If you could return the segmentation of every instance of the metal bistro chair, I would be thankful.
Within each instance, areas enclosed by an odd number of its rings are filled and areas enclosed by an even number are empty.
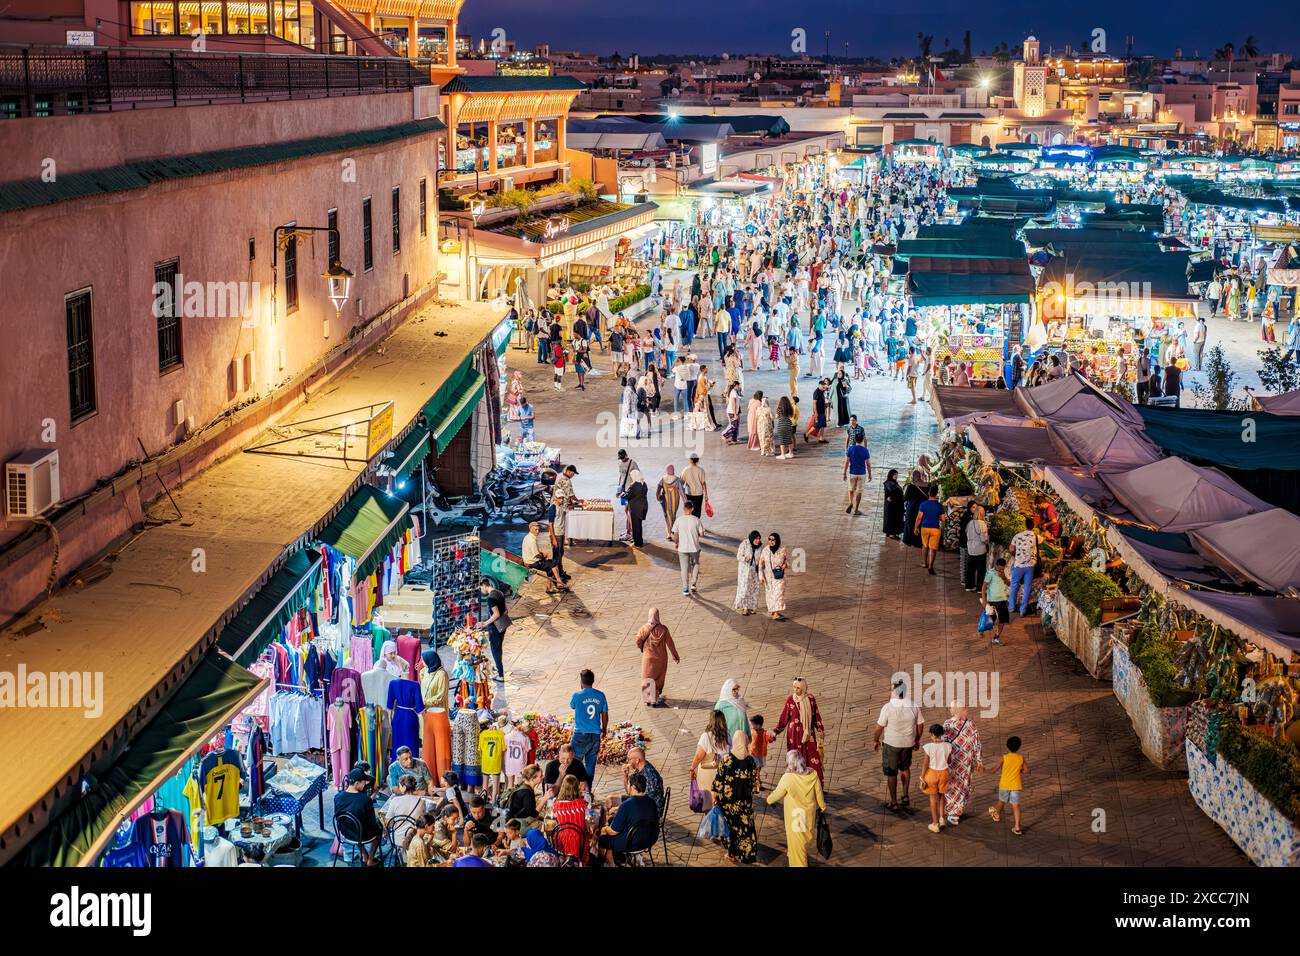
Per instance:
[[[585,866],[587,861],[588,853],[588,834],[586,828],[575,823],[563,822],[557,824],[552,840],[557,852],[562,867]],[[564,842],[563,838],[566,834],[570,834],[579,841],[579,853],[575,855],[564,852],[561,848]]]
[[[385,825],[380,847],[380,858],[386,866],[404,865],[404,852],[398,843],[397,838],[398,831],[405,827],[409,826],[412,835],[421,822],[411,815],[402,815],[394,818]]]
[[[361,840],[362,828],[359,818],[350,813],[342,812],[335,815],[333,822],[333,827],[336,850],[331,849],[331,867],[336,865],[339,856],[344,854],[345,847],[354,846],[359,854],[367,841]]]
[[[636,867],[655,866],[653,851],[659,839],[657,829],[653,829],[651,824],[639,822],[632,826],[627,835],[626,846],[632,848],[622,853],[622,861],[620,865],[627,867]],[[651,839],[646,839],[647,834]]]
[[[666,828],[668,813],[672,792],[672,787],[665,787],[663,807],[660,815],[659,824],[659,838],[662,843],[664,855],[665,865],[669,865],[668,849],[666,835]]]

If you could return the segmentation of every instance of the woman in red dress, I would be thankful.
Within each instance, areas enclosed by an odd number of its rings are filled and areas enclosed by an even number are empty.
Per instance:
[[[808,693],[806,681],[800,677],[793,682],[794,692],[787,697],[778,723],[774,729],[776,733],[786,730],[786,750],[799,750],[807,766],[817,772],[819,779],[824,784],[822,760],[824,726],[815,698]]]

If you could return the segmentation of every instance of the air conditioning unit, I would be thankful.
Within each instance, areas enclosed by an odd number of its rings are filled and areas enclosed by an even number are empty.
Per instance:
[[[6,463],[4,489],[5,514],[8,519],[33,519],[54,507],[60,500],[58,452],[54,450],[31,450]]]
[[[503,176],[501,180],[501,191],[503,192],[513,190],[515,186],[514,176]]]

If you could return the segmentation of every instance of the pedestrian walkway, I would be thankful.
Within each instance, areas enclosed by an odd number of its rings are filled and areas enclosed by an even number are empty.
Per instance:
[[[866,429],[875,473],[864,494],[862,517],[844,515],[840,431],[830,428],[831,446],[799,444],[795,460],[761,459],[742,445],[724,448],[719,433],[700,436],[715,518],[708,520],[699,597],[681,596],[678,568],[652,490],[668,464],[685,465],[688,448],[653,447],[656,439],[626,444],[652,491],[645,550],[574,546],[565,555],[574,577],[572,593],[552,612],[550,601],[521,600],[506,644],[507,692],[513,711],[565,714],[581,668],[592,668],[611,705],[611,722],[636,721],[652,736],[648,755],[673,791],[668,837],[673,864],[726,865],[723,851],[694,839],[699,818],[687,808],[691,755],[724,680],[737,678],[750,705],[774,729],[793,677],[805,677],[826,722],[826,786],[835,841],[834,865],[1245,865],[1248,861],[1191,800],[1184,775],[1159,772],[1147,761],[1109,684],[1092,680],[1059,641],[1018,620],[1006,630],[1006,646],[995,648],[976,634],[979,602],[961,587],[953,554],[941,554],[935,578],[923,571],[919,551],[885,538],[881,530],[881,483],[888,467],[907,468],[922,452],[938,452],[938,432],[928,404],[909,405],[905,384],[877,376],[855,384],[850,403]],[[1019,735],[1032,772],[1026,778],[1024,836],[989,820],[984,809],[996,800],[996,776],[978,774],[968,816],[958,828],[930,834],[924,795],[913,789],[911,818],[881,810],[885,790],[871,734],[895,671],[912,672],[922,670],[997,673],[1001,698],[995,717],[974,713],[988,764],[996,761],[1008,736]],[[609,376],[590,379],[587,392],[551,390],[548,371],[513,349],[508,363],[521,368],[536,410],[537,433],[579,468],[576,490],[582,496],[614,497],[617,454],[598,415],[616,411],[618,394]],[[788,581],[789,621],[733,612],[736,544],[753,528],[777,532],[806,568]],[[639,698],[640,662],[633,636],[656,605],[684,661],[668,668],[666,709],[646,709]],[[759,804],[760,863],[784,866],[782,810]],[[786,392],[786,371],[746,373],[746,395],[761,387],[773,400]],[[771,748],[763,786],[772,789],[783,767],[783,733]],[[703,339],[695,347],[719,379],[715,339]],[[602,768],[596,790],[605,794],[622,786],[615,768]],[[927,724],[947,717],[947,706],[922,708]],[[807,416],[812,379],[799,380]],[[596,368],[608,371],[608,356],[595,353]]]

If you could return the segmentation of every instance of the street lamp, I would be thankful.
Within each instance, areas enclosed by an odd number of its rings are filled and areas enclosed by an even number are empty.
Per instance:
[[[296,226],[278,226],[273,230],[272,259],[273,284],[272,289],[272,320],[275,316],[274,301],[277,287],[278,253],[283,248],[288,248],[290,243],[318,232],[327,232],[337,247],[339,240],[339,230],[335,227],[308,227]],[[340,317],[342,309],[348,298],[350,283],[353,273],[342,266],[337,258],[332,258],[322,277],[328,282],[328,295],[336,311],[336,318]],[[323,322],[323,336],[328,339],[330,331],[328,317]]]
[[[329,291],[328,296],[334,305],[337,315],[341,313],[342,309],[349,297],[350,283],[353,277],[353,273],[341,265],[338,259],[334,257],[327,268],[321,275],[327,282]]]

